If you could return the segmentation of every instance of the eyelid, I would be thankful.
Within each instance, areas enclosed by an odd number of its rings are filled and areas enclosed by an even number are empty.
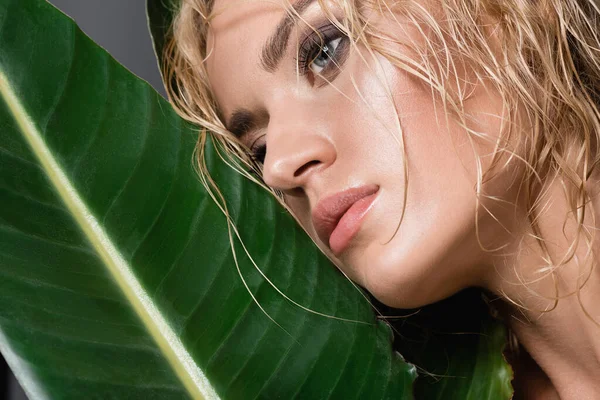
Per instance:
[[[302,48],[308,41],[316,38],[320,38],[325,39],[327,35],[332,32],[338,32],[343,36],[343,32],[339,30],[337,26],[330,21],[329,21],[315,28],[307,26],[301,34],[303,38],[299,43],[299,48]],[[313,42],[317,43],[316,41]]]
[[[265,136],[266,136],[266,132],[263,132],[263,133],[257,136],[248,147],[251,151],[253,148],[257,141]]]
[[[256,144],[262,139],[266,137],[266,129],[257,129],[256,130],[248,132],[246,136],[249,140],[251,138],[252,141],[245,141],[245,145],[248,150],[253,157],[256,153],[257,149],[263,145]],[[266,139],[265,142],[266,145]]]
[[[241,108],[233,113],[234,118],[229,123],[227,128],[229,132],[237,138],[244,146],[248,147],[249,139],[256,136],[261,131],[265,129],[265,124],[268,119],[268,116],[265,110],[257,109],[259,110],[252,110],[244,108]]]

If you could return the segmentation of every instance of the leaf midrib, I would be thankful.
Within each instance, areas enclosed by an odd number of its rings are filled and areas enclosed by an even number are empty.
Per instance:
[[[0,64],[0,93],[24,138],[39,161],[41,167],[58,194],[111,275],[148,331],[192,398],[209,400],[219,398],[203,371],[199,368],[171,327],[133,273],[131,267],[113,243],[97,219],[91,212],[54,157],[43,139],[37,126],[17,96],[4,72],[4,68]]]

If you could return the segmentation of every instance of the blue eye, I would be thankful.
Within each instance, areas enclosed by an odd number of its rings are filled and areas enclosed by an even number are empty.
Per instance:
[[[321,76],[328,81],[332,81],[340,71],[341,66],[345,60],[350,46],[348,44],[349,38],[334,25],[330,24],[313,31],[302,41],[300,46],[297,61],[300,74],[305,75],[310,72],[316,76]]]
[[[308,66],[314,73],[319,74],[323,71],[332,60],[335,60],[335,55],[336,51],[339,46],[342,39],[341,37],[328,41],[323,47],[320,47],[319,52],[316,56]]]

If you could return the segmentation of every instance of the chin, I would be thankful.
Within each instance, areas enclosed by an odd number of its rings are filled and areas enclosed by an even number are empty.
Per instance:
[[[374,274],[369,280],[365,287],[376,299],[387,306],[402,309],[407,309],[418,308],[435,302],[444,299],[438,292],[429,290],[430,284],[423,274],[401,274],[394,270],[395,273],[385,274]]]
[[[364,271],[362,275],[363,285],[377,300],[390,307],[402,309],[409,309],[422,307],[442,300],[470,286],[469,275],[465,270],[464,259],[458,255],[463,262],[452,262],[453,256],[442,250],[436,254],[435,250],[430,248],[426,253],[419,251],[412,252],[407,255],[403,255],[385,247],[369,253],[376,255],[365,259],[369,261],[358,267]]]

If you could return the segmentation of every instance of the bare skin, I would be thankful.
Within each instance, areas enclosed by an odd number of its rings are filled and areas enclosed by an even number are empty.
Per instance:
[[[518,299],[526,308],[522,311],[506,302],[501,303],[507,320],[528,352],[543,371],[535,391],[546,400],[551,392],[563,399],[600,399],[600,327],[585,315],[575,295],[562,299],[554,310],[542,314],[536,310],[549,309],[554,303],[539,296],[554,297],[555,288],[551,275],[527,286],[518,281],[517,273],[529,281],[540,277],[535,271],[544,265],[540,248],[529,237],[523,203],[516,188],[523,167],[513,162],[484,186],[486,194],[499,197],[508,203],[491,202],[480,204],[478,210],[474,188],[477,175],[475,159],[481,159],[484,169],[494,146],[489,141],[471,143],[463,128],[451,120],[446,120],[430,89],[416,78],[398,69],[381,55],[374,59],[364,52],[367,64],[358,55],[365,50],[350,48],[347,38],[335,33],[316,1],[303,9],[302,18],[324,34],[330,54],[317,60],[297,52],[310,46],[306,24],[298,23],[292,28],[289,42],[275,68],[264,65],[264,47],[286,14],[282,2],[243,1],[227,8],[227,2],[217,0],[214,9],[221,10],[209,28],[207,66],[214,93],[228,127],[246,117],[235,129],[251,149],[266,145],[263,181],[284,193],[287,204],[316,243],[348,276],[386,304],[400,308],[419,307],[445,298],[464,288],[475,286],[485,288],[504,298]],[[376,196],[347,246],[337,247],[319,237],[312,214],[322,199],[347,189],[375,185]],[[478,117],[471,127],[495,137],[500,129],[501,104],[499,97],[477,82],[467,102],[467,112]],[[540,225],[557,260],[569,247],[561,232],[568,208],[558,182],[550,184],[552,205],[540,216]],[[581,301],[590,315],[600,322],[600,272],[596,269],[581,293]],[[573,260],[558,271],[560,296],[575,291],[579,269]],[[414,31],[408,23],[399,25],[380,18],[372,22],[387,25],[384,30],[413,41]],[[409,172],[407,192],[404,170],[405,161]],[[489,249],[508,245],[497,251],[483,251],[480,244]],[[577,254],[583,260],[586,248],[582,245]],[[406,159],[402,156],[399,138],[403,139]],[[600,199],[591,204],[600,213]],[[484,204],[499,222],[484,211]],[[398,44],[397,52],[408,51]],[[480,227],[478,241],[475,222]],[[531,295],[532,287],[539,295]]]
[[[529,293],[517,279],[515,270],[531,281],[543,275],[534,271],[544,264],[538,249],[527,237],[521,246],[530,249],[509,257],[499,257],[494,264],[498,272],[490,275],[486,287],[497,293],[505,293],[519,300],[531,310],[518,310],[507,305],[503,307],[508,322],[521,343],[546,374],[549,381],[544,383],[545,377],[539,377],[537,382],[544,394],[539,399],[548,399],[553,391],[563,399],[600,399],[599,369],[600,365],[600,328],[586,315],[581,305],[597,321],[600,315],[600,274],[596,268],[589,275],[589,267],[580,267],[573,261],[561,266],[557,273],[558,290],[561,296],[575,292],[579,281],[590,275],[590,279],[580,292],[581,304],[575,294],[559,300],[554,310],[554,300],[549,300],[556,295],[554,281],[550,275],[533,284],[527,285],[538,294]],[[540,220],[543,233],[552,244],[551,253],[554,259],[559,259],[566,253],[569,244],[561,232],[567,209],[559,184],[555,184],[547,197],[551,204]],[[583,259],[587,248],[582,245],[576,255]],[[600,201],[596,195],[593,206],[598,213]],[[594,250],[599,250],[597,241]],[[598,184],[596,179],[595,184],[597,193]],[[538,295],[546,296],[546,301]]]

